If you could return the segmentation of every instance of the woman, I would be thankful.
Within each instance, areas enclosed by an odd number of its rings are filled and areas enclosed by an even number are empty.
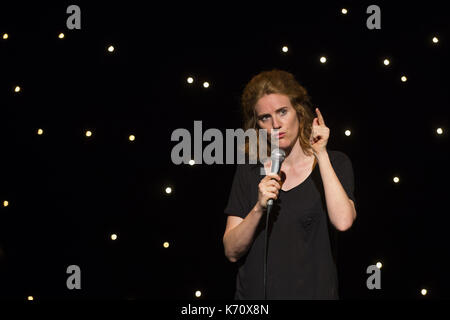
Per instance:
[[[268,199],[274,199],[274,205],[269,217],[269,225],[267,257],[267,299],[338,299],[338,286],[336,265],[333,254],[333,243],[330,230],[344,231],[350,228],[356,217],[353,172],[350,159],[343,152],[327,150],[326,147],[330,132],[319,109],[315,109],[317,115],[314,119],[310,107],[310,100],[306,90],[297,82],[292,74],[280,70],[264,71],[252,78],[243,91],[242,100],[244,119],[244,130],[251,128],[267,130],[269,136],[278,134],[280,147],[286,154],[279,175],[270,173],[270,160],[264,164],[265,177],[261,176],[262,163],[237,165],[227,206],[224,211],[228,216],[223,240],[226,257],[232,262],[237,262],[239,268],[237,276],[235,299],[264,299],[263,279],[265,213]]]

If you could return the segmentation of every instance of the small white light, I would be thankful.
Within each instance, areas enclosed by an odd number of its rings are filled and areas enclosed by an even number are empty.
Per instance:
[[[92,132],[88,130],[88,132],[87,130],[85,134],[86,136],[87,137],[91,137],[92,136]]]
[[[61,32],[58,36],[59,39],[63,39],[65,37],[64,33]]]
[[[34,297],[32,296],[28,296],[27,299],[29,301],[33,301],[34,299]]]
[[[390,64],[390,60],[388,59],[384,59],[383,63],[384,63],[385,66],[388,66]]]
[[[195,163],[195,161],[191,159],[189,162],[189,163],[192,167]]]
[[[398,183],[399,181],[399,179],[396,175],[393,179],[394,183]]]
[[[43,130],[42,129],[38,129],[37,132],[38,135],[42,135],[43,134]]]
[[[195,293],[195,295],[197,298],[201,296],[201,294],[202,294],[200,290],[197,290]]]
[[[382,263],[381,262],[377,262],[376,265],[377,268],[380,269],[382,268]]]
[[[423,289],[422,288],[421,293],[423,296],[427,295],[427,289]]]
[[[107,50],[110,52],[113,52],[115,50],[114,46],[110,45]]]
[[[287,46],[283,46],[282,49],[282,50],[284,53],[288,52],[288,47]]]
[[[169,194],[172,192],[172,188],[170,187],[166,187],[165,191],[168,195]]]
[[[2,37],[4,40],[8,39],[9,35],[6,33],[4,33]]]
[[[320,59],[321,64],[322,63],[325,63],[327,61],[326,57],[322,56]]]
[[[350,136],[351,135],[351,131],[350,130],[346,130],[345,133],[346,136]]]
[[[169,242],[164,242],[163,245],[164,248],[168,248],[169,246]]]
[[[117,240],[117,234],[111,234],[110,238],[112,239],[110,240],[114,240],[112,241]]]
[[[436,37],[433,37],[432,41],[434,42],[432,43],[438,43],[439,41],[440,40]]]
[[[407,77],[406,76],[402,76],[401,79],[402,82],[406,82],[407,81]]]
[[[441,135],[442,133],[443,135],[443,129],[441,128],[439,128],[436,130],[437,134]]]
[[[208,88],[210,84],[208,82],[204,82],[203,85],[204,88]]]
[[[344,7],[341,11],[341,13],[345,15],[346,14],[348,13],[348,10],[345,8]]]
[[[20,86],[16,86],[14,90],[16,93],[21,91],[21,87]]]
[[[3,203],[3,206],[6,207],[10,204],[9,203],[6,199]]]
[[[130,141],[134,141],[135,140],[135,136],[134,135],[130,135],[129,138]]]
[[[191,84],[195,81],[194,80],[192,77],[188,77],[187,80],[188,83]]]

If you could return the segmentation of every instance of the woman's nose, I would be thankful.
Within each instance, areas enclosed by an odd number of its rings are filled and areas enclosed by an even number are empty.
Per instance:
[[[275,129],[279,129],[281,126],[280,120],[279,122],[274,116],[272,124],[274,130]]]

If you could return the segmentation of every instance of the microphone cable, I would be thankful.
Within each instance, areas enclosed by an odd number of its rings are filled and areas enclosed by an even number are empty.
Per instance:
[[[264,253],[264,272],[263,270],[264,276],[264,300],[267,300],[267,264],[268,244],[268,234],[269,216],[272,208],[272,204],[268,204],[267,206],[266,215],[265,238]]]

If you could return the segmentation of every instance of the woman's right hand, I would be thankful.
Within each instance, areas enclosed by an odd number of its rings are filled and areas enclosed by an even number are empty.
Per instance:
[[[260,182],[258,188],[258,205],[263,209],[267,208],[267,203],[269,199],[277,200],[279,192],[281,185],[281,178],[278,174],[270,173],[264,177]]]

